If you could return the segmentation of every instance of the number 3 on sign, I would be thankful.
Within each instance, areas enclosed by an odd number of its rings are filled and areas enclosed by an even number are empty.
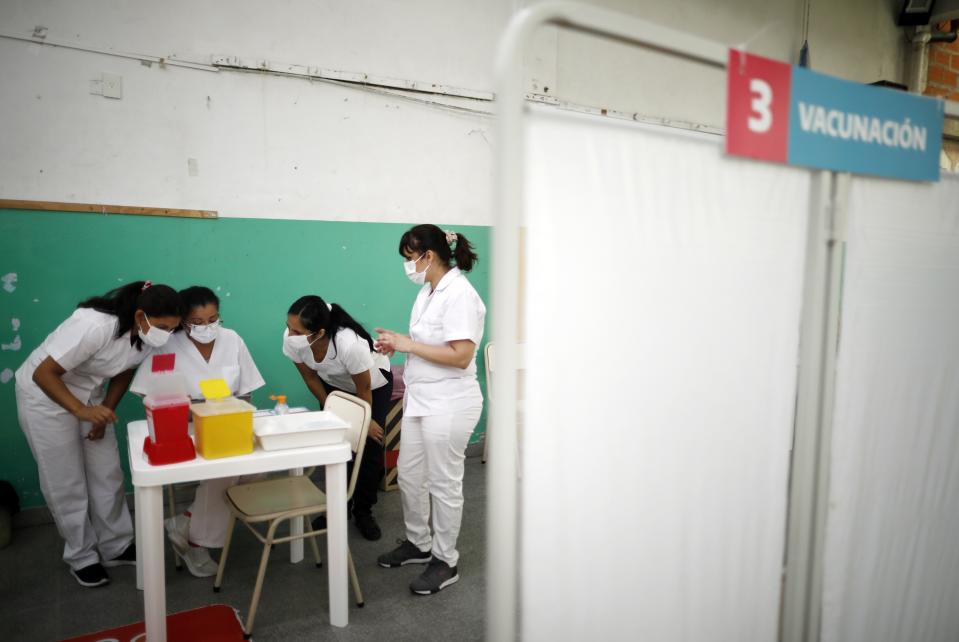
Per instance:
[[[788,64],[731,49],[729,58],[727,82],[727,116],[726,151],[730,154],[785,163],[787,155],[790,107],[791,68]]]
[[[750,82],[751,108],[752,112],[748,119],[748,128],[752,131],[758,133],[765,133],[771,128],[773,119],[771,110],[772,98],[772,87],[765,81],[758,78],[752,78]]]

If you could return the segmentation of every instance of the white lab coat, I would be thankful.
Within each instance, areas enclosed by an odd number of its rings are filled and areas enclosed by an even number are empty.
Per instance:
[[[387,380],[380,370],[390,371],[389,359],[383,355],[372,351],[368,342],[350,328],[340,328],[332,341],[322,362],[317,363],[313,357],[312,348],[308,346],[296,352],[290,351],[284,342],[283,353],[296,363],[304,363],[316,372],[321,379],[331,386],[352,393],[356,394],[356,388],[352,376],[369,370],[371,378],[371,390],[375,390],[387,384]]]
[[[486,308],[475,289],[457,267],[453,268],[443,277],[434,291],[429,283],[425,284],[417,296],[410,318],[410,335],[414,342],[430,345],[443,345],[454,340],[471,340],[478,350],[483,336]],[[466,369],[437,364],[411,354],[407,355],[404,377],[406,388],[404,403],[404,417],[436,415],[467,410],[483,402],[477,378],[476,353]]]
[[[103,440],[91,441],[84,439],[93,426],[80,421],[48,397],[32,380],[36,368],[49,356],[67,371],[63,376],[64,383],[79,400],[89,405],[99,405],[105,396],[104,384],[112,377],[138,366],[150,353],[146,346],[141,351],[131,344],[130,332],[115,338],[117,317],[90,309],[77,309],[35,349],[17,371],[15,388],[19,422],[37,462],[42,492],[64,542],[63,560],[74,569],[112,559],[124,551],[133,539],[133,526],[124,496],[123,479],[114,427],[108,425]]]
[[[244,341],[234,330],[221,327],[214,342],[210,362],[206,361],[184,331],[175,333],[164,347],[155,351],[164,354],[171,353],[175,354],[175,371],[184,376],[192,399],[203,400],[198,382],[212,378],[223,378],[233,395],[248,395],[265,384]],[[222,547],[229,523],[230,514],[224,500],[224,491],[239,481],[240,477],[228,477],[201,481],[196,490],[193,503],[187,511],[190,515],[189,540],[196,545],[212,548]],[[140,365],[130,389],[136,394],[146,394],[152,367],[149,360]]]
[[[175,371],[181,373],[186,380],[189,388],[188,393],[192,399],[200,400],[204,399],[199,387],[199,382],[205,379],[220,378],[225,380],[232,394],[238,396],[246,395],[263,386],[265,382],[260,374],[244,341],[233,329],[220,327],[209,362],[204,359],[184,330],[173,334],[165,346],[154,351],[163,354],[171,353],[175,354]],[[143,395],[147,394],[149,380],[152,369],[151,363],[148,359],[142,363],[135,376],[130,388],[132,392]]]
[[[430,550],[434,557],[452,566],[458,563],[457,539],[462,519],[463,501],[462,484],[466,446],[481,415],[483,401],[476,375],[476,353],[466,369],[436,364],[411,354],[407,355],[404,377],[406,387],[398,473],[407,539],[423,551]],[[440,281],[434,291],[428,282],[420,291],[411,312],[410,335],[415,342],[431,345],[443,345],[456,340],[471,340],[478,350],[482,340],[486,308],[476,291],[458,268],[452,268]],[[432,532],[430,526],[431,497],[432,501]]]

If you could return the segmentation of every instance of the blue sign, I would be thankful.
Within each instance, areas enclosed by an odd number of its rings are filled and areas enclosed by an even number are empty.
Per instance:
[[[879,87],[859,84],[824,75],[796,66],[731,49],[728,70],[726,151],[731,154],[810,167],[920,181],[938,181],[945,104],[940,100]]]
[[[788,162],[792,164],[919,181],[938,181],[945,104],[940,100],[874,86],[863,85],[831,77],[794,66],[792,70],[789,132],[788,139]]]

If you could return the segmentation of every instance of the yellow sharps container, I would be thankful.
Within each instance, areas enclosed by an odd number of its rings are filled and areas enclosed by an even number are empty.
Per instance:
[[[253,416],[254,406],[231,395],[229,388],[223,379],[208,379],[200,382],[200,388],[206,402],[191,404],[197,451],[204,459],[212,459],[252,453],[254,447],[253,430]]]

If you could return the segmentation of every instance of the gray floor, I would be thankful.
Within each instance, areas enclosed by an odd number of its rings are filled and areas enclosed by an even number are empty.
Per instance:
[[[291,566],[286,546],[278,545],[272,555],[255,624],[254,638],[257,642],[307,640],[481,640],[484,634],[485,584],[485,467],[477,457],[467,459],[464,484],[465,512],[458,545],[460,582],[435,596],[413,596],[406,586],[423,568],[416,566],[385,570],[374,564],[377,555],[393,546],[395,538],[402,537],[402,514],[398,491],[381,492],[376,513],[385,535],[378,543],[361,539],[351,521],[349,528],[350,544],[367,605],[357,609],[350,594],[349,628],[336,629],[329,626],[326,569],[314,567],[308,545],[306,561]],[[110,569],[112,582],[108,586],[88,590],[78,585],[60,560],[62,544],[52,524],[17,529],[11,546],[0,551],[0,641],[53,641],[143,620],[142,595],[135,587],[135,568],[129,567]],[[167,547],[167,607],[169,613],[220,603],[233,606],[246,616],[261,549],[251,534],[238,525],[221,593],[212,593],[212,579],[193,578],[186,570],[176,573]],[[325,538],[320,538],[321,551],[325,556]]]

